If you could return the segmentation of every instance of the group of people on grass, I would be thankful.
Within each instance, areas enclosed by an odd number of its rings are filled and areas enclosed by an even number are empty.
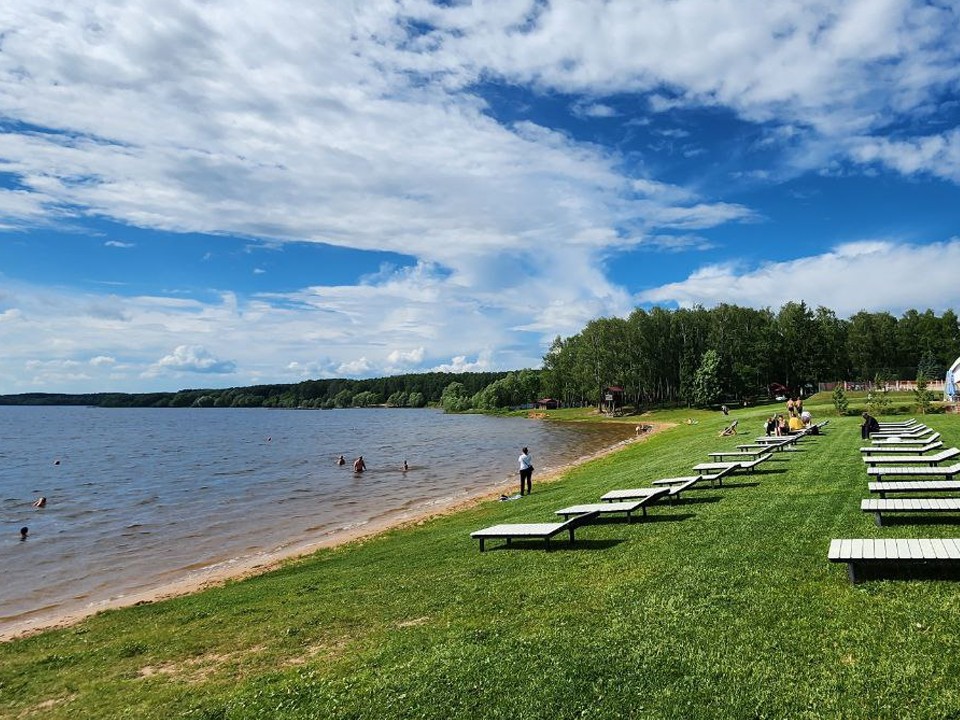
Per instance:
[[[783,436],[802,431],[809,427],[812,421],[812,414],[803,408],[803,399],[799,398],[788,398],[786,405],[786,412],[770,416],[765,422],[765,432],[767,436]]]

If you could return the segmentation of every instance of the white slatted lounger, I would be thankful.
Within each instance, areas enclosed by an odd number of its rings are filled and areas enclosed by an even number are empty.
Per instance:
[[[643,517],[646,517],[646,505],[650,503],[645,499],[639,500],[628,500],[613,502],[590,503],[570,506],[554,512],[558,515],[567,518],[592,512],[599,515],[625,513],[628,522],[632,523],[634,518],[633,513],[638,510],[642,510]],[[667,494],[666,490],[663,495]]]
[[[508,546],[514,538],[527,539],[540,539],[545,541],[547,551],[550,549],[550,539],[555,536],[565,531],[569,533],[569,540],[571,544],[575,541],[574,532],[577,527],[595,518],[598,513],[588,513],[572,517],[563,523],[538,523],[502,524],[482,529],[471,533],[471,537],[479,540],[481,553],[485,548],[485,540],[492,539],[505,539]]]
[[[881,425],[880,429],[874,432],[886,434],[895,434],[900,433],[909,435],[910,434],[917,434],[930,429],[929,427],[921,423],[917,423],[913,425],[904,427],[890,426],[885,426]]]
[[[940,433],[934,433],[921,437],[910,438],[897,435],[885,438],[875,438],[872,434],[870,437],[870,442],[875,445],[925,445],[931,442],[935,442],[940,439]]]
[[[645,517],[647,507],[669,495],[671,491],[666,487],[646,487],[621,490],[614,490],[605,494],[600,498],[601,502],[607,502],[638,501]]]
[[[712,487],[714,479],[717,479],[712,476],[699,475],[660,479],[653,481],[654,486],[665,487],[668,491],[668,496],[671,502],[680,499],[680,494],[684,491],[693,487],[706,479],[710,479]]]
[[[719,451],[707,453],[709,456],[715,458],[719,461],[722,461],[724,457],[732,457],[739,458],[754,459],[770,450],[762,447],[758,449],[748,450],[741,450]]]
[[[848,575],[851,583],[859,583],[863,578],[863,570],[867,568],[897,567],[923,565],[932,563],[955,566],[960,562],[960,539],[836,539],[832,540],[828,553],[828,558],[831,562],[848,563]]]
[[[897,512],[912,513],[960,512],[960,498],[866,498],[861,501],[861,511],[874,513],[876,525],[881,526],[883,513]]]
[[[911,445],[897,446],[879,446],[861,447],[859,451],[863,454],[892,453],[908,454],[909,453],[921,455],[936,449],[942,448],[943,444],[940,440],[920,446]]]
[[[868,476],[876,477],[878,481],[882,481],[883,477],[895,476],[898,477],[942,477],[946,480],[952,480],[955,475],[960,474],[960,463],[956,463],[950,466],[940,467],[905,466],[883,467],[873,467],[867,469]]]
[[[913,438],[933,431],[925,425],[921,425],[906,431],[891,429],[871,432],[871,437],[885,438],[890,437],[902,437]]]
[[[753,460],[728,463],[702,463],[692,467],[696,472],[702,472],[720,471],[729,468],[731,471],[739,469],[747,470],[751,472],[761,463],[769,459],[772,455],[768,453]]]
[[[939,493],[960,492],[960,481],[944,481],[903,481],[869,482],[868,487],[869,492],[879,494],[881,498],[885,498],[888,493],[923,493],[934,492]]]
[[[661,479],[653,481],[653,485],[661,485],[674,487],[678,486],[682,486],[680,490],[671,489],[671,498],[678,495],[684,489],[695,486],[697,482],[689,482],[695,478],[703,482],[709,482],[711,487],[722,486],[722,482],[723,478],[731,474],[736,468],[737,463],[729,463],[729,467],[725,467],[717,472],[705,474],[702,473],[696,476],[689,476],[674,478]]]
[[[871,455],[863,457],[864,463],[870,466],[906,464],[904,465],[919,465],[926,464],[932,467],[937,465],[942,462],[952,459],[960,455],[960,448],[954,448],[946,449],[934,455],[927,456],[919,455]]]

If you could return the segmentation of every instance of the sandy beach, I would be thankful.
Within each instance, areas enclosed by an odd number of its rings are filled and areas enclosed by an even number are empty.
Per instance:
[[[6,641],[38,633],[45,630],[68,626],[101,611],[147,603],[193,593],[231,581],[268,572],[287,562],[303,557],[321,549],[335,547],[367,539],[391,529],[423,523],[432,518],[457,512],[484,502],[495,500],[503,494],[513,494],[517,488],[517,482],[512,478],[483,491],[450,501],[429,501],[352,528],[284,547],[281,551],[252,555],[192,572],[188,576],[142,591],[117,596],[105,601],[89,605],[80,610],[62,613],[54,617],[28,618],[0,630],[0,641]],[[534,485],[553,482],[565,475],[572,468],[619,451],[634,443],[643,441],[672,425],[644,423],[650,429],[635,438],[630,438],[561,466],[537,471]]]

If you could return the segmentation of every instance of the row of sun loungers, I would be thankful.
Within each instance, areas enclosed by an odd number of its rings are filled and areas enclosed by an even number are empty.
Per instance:
[[[680,499],[681,493],[701,483],[709,482],[711,487],[722,486],[724,478],[738,471],[753,472],[758,465],[770,459],[773,450],[794,443],[806,433],[799,433],[792,436],[776,438],[777,443],[764,443],[748,450],[710,452],[710,457],[744,457],[748,459],[726,462],[706,462],[694,466],[694,475],[655,480],[650,487],[612,490],[603,495],[599,502],[574,505],[557,510],[555,514],[565,519],[561,522],[499,524],[473,532],[470,536],[480,542],[480,552],[484,551],[487,539],[504,539],[509,546],[514,539],[531,539],[542,540],[549,551],[551,538],[567,533],[570,543],[574,542],[577,528],[602,516],[623,514],[629,523],[639,516],[646,518],[649,506],[664,500],[674,502]],[[824,422],[818,425],[818,430],[825,426]]]
[[[868,483],[868,492],[878,494],[880,498],[866,498],[861,501],[860,510],[874,515],[876,525],[882,526],[884,516],[895,513],[928,514],[947,512],[960,512],[960,498],[929,497],[887,498],[887,494],[960,493],[960,482],[952,479],[960,473],[960,462],[947,466],[937,464],[960,456],[960,448],[951,448],[930,456],[924,453],[941,448],[940,433],[933,433],[924,425],[911,421],[903,425],[881,424],[882,430],[897,434],[879,438],[873,433],[873,446],[860,448],[869,478],[878,478]],[[960,539],[836,539],[831,542],[827,557],[831,562],[846,563],[851,582],[857,583],[876,572],[890,568],[935,567],[960,562]],[[935,480],[883,481],[888,476],[920,478],[939,478]],[[926,443],[919,447],[908,445],[923,435]],[[887,455],[874,455],[879,452],[892,453]]]
[[[912,455],[908,454],[875,456],[877,455],[866,455],[863,459],[864,463],[870,467],[896,465],[921,465],[934,466],[940,463],[954,458],[960,455],[960,448],[953,448],[943,450],[933,455],[926,455],[920,454]]]

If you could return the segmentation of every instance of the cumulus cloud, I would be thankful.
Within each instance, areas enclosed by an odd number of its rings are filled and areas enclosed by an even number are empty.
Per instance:
[[[701,268],[682,281],[647,290],[637,295],[638,302],[688,307],[698,304],[709,306],[721,303],[731,303],[754,307],[778,307],[791,300],[804,300],[811,306],[824,305],[844,318],[862,310],[887,310],[896,314],[910,308],[931,308],[939,311],[960,306],[960,286],[955,282],[956,268],[960,262],[960,238],[923,246],[892,241],[865,241],[842,244],[825,253],[783,262],[768,262],[753,268],[734,264],[710,265]],[[903,282],[903,278],[922,278],[922,282]]]
[[[236,362],[218,359],[202,346],[190,345],[180,345],[170,354],[163,357],[155,364],[158,371],[169,370],[179,372],[184,372],[210,374],[230,374],[236,371]]]
[[[192,373],[229,376],[233,382],[386,372],[413,367],[481,369],[535,365],[552,336],[577,332],[591,317],[628,313],[635,299],[607,275],[608,258],[629,250],[702,252],[714,244],[703,235],[711,228],[765,220],[758,210],[661,177],[656,166],[525,117],[500,122],[481,90],[489,82],[565,98],[562,106],[581,119],[645,127],[650,118],[619,119],[625,95],[645,112],[666,113],[718,107],[764,130],[757,146],[786,148],[791,168],[824,170],[839,161],[958,181],[958,133],[888,136],[889,128],[943,117],[938,95],[960,82],[959,16],[950,5],[903,0],[769,2],[765,0],[669,1],[438,3],[421,0],[326,3],[174,3],[25,0],[1,4],[0,116],[13,120],[0,130],[0,170],[13,182],[0,190],[0,230],[17,231],[95,217],[152,230],[326,244],[413,257],[411,268],[386,267],[355,285],[322,280],[300,289],[241,297],[227,291],[206,299],[83,293],[58,288],[16,287],[0,311],[5,335],[0,377],[6,387],[24,388],[38,373],[65,369],[25,364],[43,356],[82,361],[85,373],[107,372],[120,384]],[[920,269],[898,243],[863,253],[849,247],[782,265],[706,267],[686,281],[648,291],[642,301],[776,303],[798,274],[812,293],[849,301],[835,267],[889,273],[880,258]],[[703,152],[693,132],[661,128],[654,131],[682,154]],[[924,285],[953,298],[939,265]],[[751,171],[758,181],[778,175],[765,167]],[[116,358],[116,366],[93,363],[89,357]],[[134,244],[110,239],[109,248]]]
[[[395,350],[387,355],[388,362],[395,365],[410,365],[415,366],[422,362],[425,356],[424,348],[422,346],[415,349],[407,351]]]

